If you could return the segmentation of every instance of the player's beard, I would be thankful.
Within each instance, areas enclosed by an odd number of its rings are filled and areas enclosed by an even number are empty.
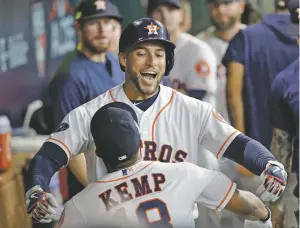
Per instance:
[[[135,73],[130,73],[130,79],[135,86],[138,92],[148,97],[150,97],[155,94],[158,88],[163,77],[162,75],[161,77],[157,75],[155,79],[153,79],[153,81],[151,85],[143,85],[142,79],[143,80],[141,75],[139,76]]]
[[[107,41],[107,44],[99,45],[95,44],[93,39],[92,41],[88,40],[85,36],[82,37],[82,41],[84,48],[85,48],[90,52],[94,54],[100,54],[108,51],[110,44],[110,39],[108,43]]]
[[[216,30],[221,31],[226,31],[233,27],[240,19],[240,15],[236,15],[229,17],[228,21],[224,22],[223,21],[219,21],[215,19],[212,17],[211,16],[211,20],[212,24],[216,27]]]

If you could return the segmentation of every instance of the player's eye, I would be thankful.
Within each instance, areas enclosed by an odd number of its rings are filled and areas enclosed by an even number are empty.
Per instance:
[[[137,56],[142,57],[146,56],[146,53],[144,52],[137,52]]]
[[[165,56],[165,54],[163,53],[157,53],[156,56],[158,58],[164,58]]]

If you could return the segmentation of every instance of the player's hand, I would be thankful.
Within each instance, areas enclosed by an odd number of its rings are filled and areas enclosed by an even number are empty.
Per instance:
[[[274,202],[280,198],[286,187],[287,177],[287,173],[284,168],[282,164],[276,161],[269,161],[265,169],[260,176],[262,183],[259,187],[256,193],[260,198],[262,201],[269,202]]]
[[[244,228],[273,228],[271,220],[271,218],[270,218],[265,222],[263,222],[259,220],[254,221],[246,220],[245,221]]]
[[[56,212],[55,209],[58,205],[54,197],[49,193],[44,192],[40,187],[41,186],[35,186],[26,192],[25,196],[27,212],[27,214],[31,215],[34,221],[41,223],[50,223],[54,217]]]

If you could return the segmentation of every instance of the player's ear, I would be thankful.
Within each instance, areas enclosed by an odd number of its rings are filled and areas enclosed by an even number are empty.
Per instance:
[[[120,52],[118,56],[119,56],[119,62],[122,68],[123,67],[125,70],[126,62],[126,53],[122,52]]]

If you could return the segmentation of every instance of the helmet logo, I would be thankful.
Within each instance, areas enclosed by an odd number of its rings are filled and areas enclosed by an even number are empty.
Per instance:
[[[158,35],[157,30],[158,30],[161,28],[156,25],[154,25],[151,21],[151,24],[146,27],[143,27],[148,30],[148,35],[149,35],[153,34]]]
[[[98,0],[94,2],[94,6],[95,5],[97,10],[105,10],[106,8],[106,2],[103,0]]]

